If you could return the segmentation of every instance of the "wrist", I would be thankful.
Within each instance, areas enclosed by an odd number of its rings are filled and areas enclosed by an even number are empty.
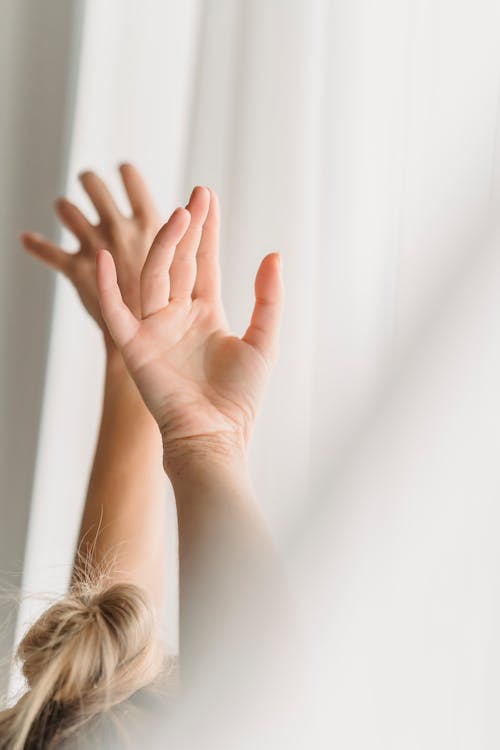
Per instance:
[[[136,415],[146,415],[148,420],[152,422],[157,430],[157,425],[144,403],[142,398],[133,379],[129,373],[121,355],[117,349],[106,349],[105,371],[104,394],[104,400],[111,400],[124,408],[134,407]]]
[[[128,372],[122,356],[112,340],[110,339],[109,335],[104,334],[103,337],[106,369],[108,373],[121,375]]]
[[[117,348],[109,334],[106,330],[101,330],[102,338],[106,359],[115,360],[122,359],[122,358]]]
[[[194,482],[204,484],[209,483],[215,478],[219,481],[235,481],[249,480],[247,452],[243,440],[233,433],[216,433],[170,440],[163,434],[163,465],[166,472],[175,488],[176,483]]]

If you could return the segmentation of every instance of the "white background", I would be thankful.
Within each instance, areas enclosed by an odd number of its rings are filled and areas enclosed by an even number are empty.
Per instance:
[[[23,227],[55,233],[50,204],[60,190],[83,202],[74,178],[81,168],[93,167],[117,186],[116,163],[127,158],[142,168],[165,215],[198,183],[211,185],[220,193],[223,213],[223,285],[229,320],[241,335],[251,310],[253,278],[261,256],[276,249],[283,255],[286,296],[281,355],[253,440],[251,459],[256,493],[289,560],[298,597],[314,645],[320,683],[317,746],[348,748],[498,748],[500,595],[498,573],[500,402],[500,261],[496,224],[499,202],[500,3],[493,0],[191,0],[183,3],[128,0],[35,3],[4,0],[0,6],[2,47],[0,148],[5,157],[1,188],[1,431],[0,564],[10,584],[23,566],[25,592],[62,592],[67,580],[98,415],[102,362],[98,338],[66,283],[57,279],[54,297],[50,274],[19,255],[14,234]],[[168,572],[172,603],[169,632],[175,643],[175,547]],[[34,613],[33,602],[22,610],[18,628]],[[5,628],[5,653],[14,632]]]

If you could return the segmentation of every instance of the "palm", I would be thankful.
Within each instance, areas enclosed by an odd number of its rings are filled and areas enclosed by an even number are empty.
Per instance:
[[[149,408],[164,431],[173,439],[222,431],[240,433],[247,441],[251,424],[268,371],[265,362],[256,350],[244,341],[227,333],[222,316],[217,316],[197,305],[196,300],[189,312],[170,305],[152,318],[145,320],[138,333],[124,349],[124,356]]]
[[[141,276],[141,316],[135,317],[122,301],[111,257],[104,252],[99,254],[98,285],[104,318],[145,401],[168,441],[230,432],[240,436],[246,445],[255,413],[277,345],[277,330],[281,305],[281,286],[275,254],[267,256],[261,264],[256,281],[257,298],[251,323],[243,338],[230,335],[220,299],[219,267],[217,257],[218,231],[218,213],[215,195],[201,188],[194,192],[190,212],[178,208],[154,240]]]

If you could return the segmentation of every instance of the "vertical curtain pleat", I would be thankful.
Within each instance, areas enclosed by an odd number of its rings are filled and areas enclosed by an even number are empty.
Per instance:
[[[500,272],[496,248],[499,181],[500,6],[496,0],[250,0],[192,0],[186,3],[122,0],[86,1],[73,127],[64,134],[70,46],[42,12],[45,34],[37,37],[32,18],[8,5],[19,43],[1,48],[12,69],[2,82],[13,105],[0,144],[8,152],[14,142],[23,160],[10,158],[0,206],[12,209],[2,228],[9,254],[2,280],[2,351],[3,457],[0,563],[3,568],[21,564],[25,547],[24,590],[61,592],[66,584],[93,450],[103,364],[98,335],[65,280],[57,280],[45,389],[42,393],[52,291],[48,275],[10,252],[15,230],[36,221],[38,229],[51,232],[50,201],[63,183],[71,198],[87,206],[73,178],[80,169],[94,167],[118,189],[116,163],[130,158],[144,171],[165,217],[196,183],[212,185],[220,194],[223,214],[221,254],[224,298],[233,332],[244,332],[253,304],[253,281],[261,256],[277,249],[283,254],[286,295],[281,352],[252,441],[251,462],[257,496],[279,538],[287,539],[292,578],[312,643],[319,684],[315,746],[362,747],[497,747],[498,647],[498,460]],[[168,631],[176,641],[175,536],[169,563],[171,605]],[[73,13],[48,2],[57,23],[71,27]],[[29,57],[17,57],[23,29],[32,36]],[[69,164],[60,155],[59,144],[71,136]],[[172,495],[166,486],[170,528],[175,528]],[[31,605],[22,611],[18,627],[37,609]],[[43,414],[37,447],[38,408],[43,397]],[[41,122],[34,140],[31,120]],[[20,299],[31,300],[18,316]]]
[[[0,120],[0,239],[2,254],[0,284],[0,567],[3,594],[0,610],[0,659],[2,664],[7,663],[13,644],[16,609],[9,594],[20,585],[34,478],[49,331],[52,314],[54,283],[52,275],[41,268],[19,248],[18,233],[27,227],[51,234],[55,229],[51,201],[59,193],[64,182],[68,155],[68,138],[71,127],[73,89],[81,3],[52,0],[42,4],[32,0],[19,3],[6,0],[0,9],[0,94],[2,114]],[[7,687],[8,670],[3,668],[0,674],[0,693]]]
[[[165,219],[173,204],[188,200],[182,191],[187,137],[191,104],[192,62],[195,58],[199,8],[196,2],[184,3],[182,8],[170,2],[161,6],[151,0],[141,4],[119,1],[104,3],[88,0],[84,11],[79,74],[75,83],[75,118],[71,136],[70,157],[64,185],[64,192],[93,216],[93,209],[76,180],[77,173],[87,168],[94,168],[117,192],[119,203],[127,209],[117,172],[118,163],[127,160],[134,162],[143,170]],[[99,332],[84,310],[70,283],[64,277],[56,280],[56,291],[33,494],[23,574],[23,591],[27,596],[18,619],[18,633],[45,606],[48,598],[60,595],[67,587],[94,448],[100,410],[104,359]],[[168,577],[171,605],[166,624],[168,639],[174,649],[176,642],[176,535],[173,497],[166,484],[170,535]],[[65,231],[63,241],[66,248],[74,249],[74,239]]]

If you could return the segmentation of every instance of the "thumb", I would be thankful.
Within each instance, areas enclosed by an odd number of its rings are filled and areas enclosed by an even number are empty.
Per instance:
[[[117,347],[121,350],[137,331],[139,327],[139,322],[123,301],[117,279],[116,267],[112,255],[106,250],[99,250],[96,257],[96,279],[98,298],[102,315],[110,333]]]
[[[261,262],[256,276],[254,288],[255,292],[255,302],[250,324],[241,340],[248,343],[258,350],[270,364],[277,356],[279,337],[279,329],[283,305],[284,292],[281,271],[281,257],[279,253],[272,253],[265,256]]]

